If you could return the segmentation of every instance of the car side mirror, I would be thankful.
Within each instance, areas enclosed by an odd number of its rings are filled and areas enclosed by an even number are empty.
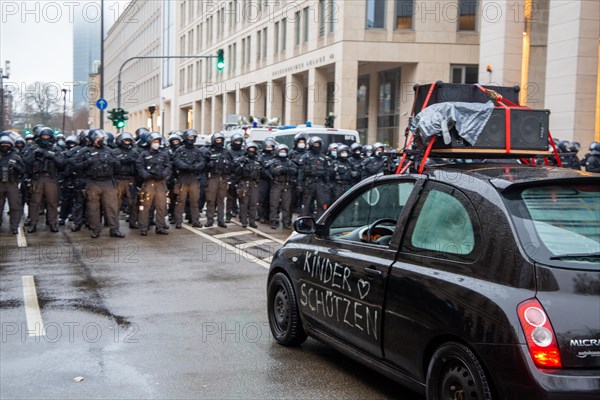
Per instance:
[[[304,234],[311,234],[315,233],[317,225],[315,219],[309,216],[300,217],[295,220],[293,224],[294,229],[297,233]]]

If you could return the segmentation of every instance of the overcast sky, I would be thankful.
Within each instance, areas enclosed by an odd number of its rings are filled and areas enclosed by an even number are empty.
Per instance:
[[[85,0],[0,0],[0,67],[4,68],[6,59],[11,61],[11,77],[3,82],[23,87],[36,81],[52,82],[62,87],[72,86],[73,42],[73,20],[78,16],[83,16],[86,21],[100,21],[100,0],[91,1]],[[124,9],[129,0],[105,0],[105,34],[117,15]]]

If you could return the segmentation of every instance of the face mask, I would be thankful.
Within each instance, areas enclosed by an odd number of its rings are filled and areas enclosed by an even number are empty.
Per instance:
[[[273,152],[273,148],[268,148],[268,147],[264,149],[264,152],[267,153],[271,153]]]
[[[102,140],[100,140],[94,143],[94,147],[100,148],[104,146],[104,141]]]
[[[256,156],[256,152],[254,151],[250,151],[247,153],[248,157],[253,158],[257,157]]]
[[[50,147],[51,143],[51,140],[49,139],[40,139],[39,142],[39,146],[43,147],[44,148]]]
[[[10,147],[8,146],[1,146],[0,149],[0,153],[5,154],[6,154],[10,151]]]
[[[297,148],[300,149],[304,149],[306,148],[306,144],[302,142],[301,142],[297,144]]]
[[[315,146],[312,146],[310,150],[314,153],[315,153],[315,154],[320,152],[320,145],[319,147]]]
[[[278,153],[278,156],[282,158],[286,158],[287,157],[287,153]]]
[[[59,146],[64,148],[66,146],[65,142],[61,140],[62,141],[58,141],[58,144]]]
[[[337,158],[337,151],[331,151],[331,156],[335,158],[336,156]]]
[[[152,142],[151,147],[153,150],[158,150],[160,147],[160,143],[153,143]]]
[[[376,157],[381,157],[382,153],[381,151],[376,151],[375,154]]]
[[[223,146],[223,142],[221,141],[219,142],[215,142],[215,147],[220,148],[224,147]]]
[[[372,155],[372,152],[368,151],[370,152],[366,152],[366,156],[369,157],[373,156]]]
[[[340,153],[340,157],[343,158],[348,158],[348,153],[344,152],[342,153]]]
[[[361,156],[361,152],[362,151],[358,150],[354,152],[354,156],[359,157]]]

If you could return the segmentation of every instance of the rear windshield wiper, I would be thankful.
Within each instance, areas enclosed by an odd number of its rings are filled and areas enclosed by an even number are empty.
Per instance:
[[[568,258],[600,258],[600,252],[597,252],[593,253],[589,253],[571,254],[567,254],[550,257],[550,260],[558,260]]]

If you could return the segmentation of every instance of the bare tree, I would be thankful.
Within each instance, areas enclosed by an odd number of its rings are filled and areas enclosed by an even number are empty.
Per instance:
[[[22,96],[23,107],[24,111],[30,114],[30,119],[37,121],[47,126],[53,118],[61,115],[61,95],[62,97],[61,87],[57,84],[41,82],[36,82],[27,86],[27,92]]]
[[[88,122],[89,112],[87,108],[81,108],[75,112],[72,118],[72,121],[73,129],[77,130],[82,129],[88,129]]]

